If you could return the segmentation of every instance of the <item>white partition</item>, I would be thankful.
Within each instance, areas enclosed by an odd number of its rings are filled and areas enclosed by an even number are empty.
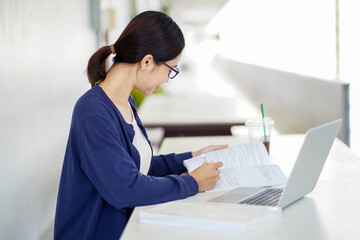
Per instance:
[[[52,226],[54,221],[56,201],[61,170],[71,118],[72,109],[78,97],[90,87],[85,74],[85,70],[88,59],[96,47],[96,41],[95,32],[90,29],[87,0],[76,1],[66,0],[60,1],[14,0],[0,0],[0,9],[0,124],[0,239],[52,239]]]
[[[240,62],[217,55],[214,60],[214,65],[233,81],[234,85],[247,95],[260,109],[261,102],[264,106],[265,115],[269,116],[275,120],[276,128],[280,133],[303,133],[310,128],[325,122],[341,118],[343,119],[343,124],[339,133],[338,137],[348,145],[350,145],[349,132],[349,84],[340,81],[320,79],[272,69],[250,64]]]

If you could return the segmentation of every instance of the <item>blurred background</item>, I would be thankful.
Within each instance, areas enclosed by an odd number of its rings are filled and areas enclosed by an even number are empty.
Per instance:
[[[148,129],[155,149],[165,136],[211,135],[234,134],[234,126],[244,125],[244,119],[260,115],[260,103],[264,104],[265,114],[275,120],[276,131],[281,134],[303,133],[310,127],[342,117],[344,121],[338,137],[356,153],[360,155],[360,74],[358,65],[360,61],[360,2],[355,0],[288,1],[284,0],[137,0],[0,0],[0,199],[0,239],[52,239],[57,192],[73,107],[77,99],[90,88],[85,72],[89,57],[100,47],[114,43],[131,18],[146,10],[162,11],[170,15],[182,29],[186,39],[186,46],[179,67],[181,73],[163,87],[158,93],[146,98],[136,92],[132,93],[138,104],[140,116]],[[160,120],[154,118],[155,112],[163,115]],[[178,116],[179,112],[188,117],[184,120]]]

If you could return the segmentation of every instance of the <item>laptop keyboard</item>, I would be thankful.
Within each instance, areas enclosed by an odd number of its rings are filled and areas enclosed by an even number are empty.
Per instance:
[[[259,205],[272,206],[276,206],[279,201],[280,197],[282,193],[283,189],[275,188],[269,188],[254,195],[238,203],[241,204]]]

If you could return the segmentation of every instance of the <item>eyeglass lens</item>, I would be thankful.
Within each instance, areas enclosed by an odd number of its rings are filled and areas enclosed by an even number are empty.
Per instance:
[[[177,72],[176,72],[172,70],[171,70],[168,75],[170,79],[171,78],[174,78],[177,74]]]

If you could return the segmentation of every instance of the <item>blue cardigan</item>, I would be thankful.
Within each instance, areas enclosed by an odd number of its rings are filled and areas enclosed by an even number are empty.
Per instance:
[[[58,195],[55,222],[54,239],[119,239],[131,214],[134,207],[159,203],[185,198],[198,192],[198,186],[194,178],[189,175],[178,175],[186,170],[183,164],[183,160],[192,157],[191,153],[175,154],[153,156],[148,174],[144,175],[139,172],[140,166],[140,155],[132,143],[134,132],[132,125],[127,123],[113,103],[99,86],[95,85],[92,89],[86,92],[77,102],[74,109],[61,177]],[[134,100],[130,96],[129,101],[134,112],[135,118],[144,135],[148,138],[143,125],[138,116]]]

